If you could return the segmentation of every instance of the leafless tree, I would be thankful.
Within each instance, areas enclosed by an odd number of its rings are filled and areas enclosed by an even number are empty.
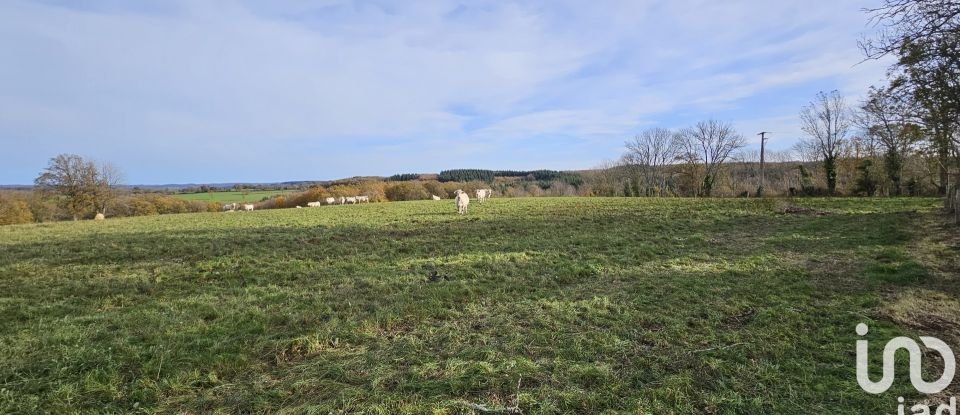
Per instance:
[[[695,160],[703,165],[701,188],[703,196],[710,196],[718,174],[723,164],[731,155],[735,151],[745,146],[745,138],[735,130],[731,124],[712,120],[699,121],[696,125],[683,129],[680,134],[681,157],[688,160]]]
[[[590,185],[594,194],[598,196],[616,196],[618,192],[619,186],[624,178],[623,169],[619,163],[607,160],[602,162],[589,171],[584,173],[585,178]]]
[[[797,157],[792,149],[786,149],[778,151],[773,150],[769,151],[767,156],[771,162],[778,163],[784,163],[792,161],[796,161]]]
[[[881,30],[875,39],[864,39],[859,42],[861,48],[868,59],[878,59],[888,55],[900,53],[906,42],[925,48],[933,48],[945,38],[957,38],[957,29],[960,25],[960,0],[884,0],[881,6],[863,10],[870,14],[870,22]]]
[[[832,193],[836,190],[837,174],[837,161],[848,144],[848,136],[851,126],[850,114],[843,97],[837,90],[829,93],[819,92],[813,102],[802,108],[800,115],[802,131],[807,135],[802,146],[808,150],[815,149],[823,163],[824,170],[826,174],[828,191]]]
[[[97,188],[96,197],[97,207],[100,213],[106,215],[107,205],[119,196],[120,187],[124,182],[124,176],[121,170],[113,164],[105,162],[99,165],[96,183]]]
[[[797,155],[798,160],[805,163],[821,162],[821,155],[817,148],[813,146],[809,140],[801,140],[797,141],[792,148],[792,152]]]
[[[644,192],[648,195],[657,196],[662,196],[667,186],[666,166],[677,158],[680,145],[677,135],[669,129],[659,128],[655,128],[646,130],[625,143],[627,151],[622,158],[622,164],[637,172],[643,179]]]

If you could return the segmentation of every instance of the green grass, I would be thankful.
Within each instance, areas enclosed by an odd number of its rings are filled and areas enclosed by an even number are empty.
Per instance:
[[[190,201],[217,202],[222,203],[245,202],[251,203],[260,201],[264,198],[294,193],[291,191],[268,190],[253,190],[245,192],[237,191],[223,191],[204,193],[182,193],[174,194],[171,196]]]
[[[886,395],[874,396],[861,391],[855,380],[854,325],[869,321],[872,335],[916,335],[916,330],[884,315],[882,306],[891,289],[921,289],[937,275],[936,265],[914,255],[928,227],[938,222],[938,199],[859,199],[803,200],[794,203],[829,212],[825,215],[779,214],[780,201],[667,199],[535,198],[491,200],[458,217],[451,201],[402,202],[234,213],[205,213],[0,227],[0,413],[276,413],[469,414],[461,400],[489,406],[513,405],[519,385],[519,404],[526,414],[743,414],[896,413],[896,396],[913,396],[903,375]],[[873,358],[879,358],[880,341],[873,341]]]

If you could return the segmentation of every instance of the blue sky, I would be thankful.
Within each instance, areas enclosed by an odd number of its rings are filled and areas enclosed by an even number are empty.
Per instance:
[[[278,0],[164,1],[89,0],[37,1],[6,0],[0,3],[0,184],[30,184],[52,155],[68,152],[110,162],[123,169],[130,184],[307,180],[466,168],[519,169],[581,169],[619,158],[625,139],[649,127],[679,128],[708,117],[730,122],[757,146],[756,131],[773,131],[771,148],[789,148],[800,135],[797,113],[818,91],[838,89],[856,104],[868,86],[882,81],[887,62],[863,62],[855,42],[871,30],[861,9],[880,1],[545,1],[522,2]]]

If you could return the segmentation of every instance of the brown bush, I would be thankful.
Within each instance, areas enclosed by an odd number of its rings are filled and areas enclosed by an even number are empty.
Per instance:
[[[159,212],[155,204],[146,197],[137,196],[128,199],[126,205],[128,209],[128,216],[140,216],[157,215]]]
[[[284,201],[283,205],[287,207],[300,206],[307,206],[307,203],[312,202],[321,201],[330,195],[327,190],[318,186],[310,188],[303,192],[287,196]],[[265,205],[260,208],[264,209],[273,208],[275,204],[268,205]]]
[[[382,202],[387,201],[385,193],[385,183],[376,181],[366,181],[360,183],[358,186],[359,193],[356,195],[368,196],[371,202]]]
[[[38,222],[47,222],[57,220],[59,214],[57,205],[55,200],[44,196],[39,192],[34,192],[33,191],[28,203],[34,220]]]
[[[418,182],[397,182],[386,185],[384,191],[386,198],[390,201],[425,200],[430,198],[430,196],[422,184]]]
[[[161,195],[148,195],[147,197],[149,201],[153,203],[158,213],[162,214],[183,213],[189,212],[190,210],[188,203],[181,199],[169,196]]]
[[[449,196],[448,190],[446,189],[445,184],[435,180],[422,182],[422,183],[427,192],[432,195],[436,195],[444,198],[448,198]]]
[[[328,191],[332,197],[347,197],[356,196],[360,194],[358,187],[351,185],[334,185],[329,188]]]
[[[209,211],[209,203],[201,201],[190,201],[187,205],[187,211],[189,212],[200,213]]]
[[[33,222],[33,216],[31,212],[29,204],[24,199],[0,196],[0,225],[21,224]]]

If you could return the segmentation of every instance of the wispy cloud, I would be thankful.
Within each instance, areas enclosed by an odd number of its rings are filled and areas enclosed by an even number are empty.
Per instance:
[[[753,1],[565,2],[520,2],[240,1],[9,1],[0,3],[0,48],[6,55],[0,69],[0,136],[7,151],[0,155],[0,182],[29,182],[49,157],[61,152],[75,152],[118,162],[132,182],[245,181],[326,178],[470,166],[498,168],[584,168],[618,156],[623,140],[648,125],[677,127],[708,116],[732,121],[751,135],[766,120],[775,120],[784,137],[797,137],[796,110],[819,90],[839,88],[854,99],[882,76],[883,61],[861,64],[855,41],[866,26],[859,2],[794,3]]]

